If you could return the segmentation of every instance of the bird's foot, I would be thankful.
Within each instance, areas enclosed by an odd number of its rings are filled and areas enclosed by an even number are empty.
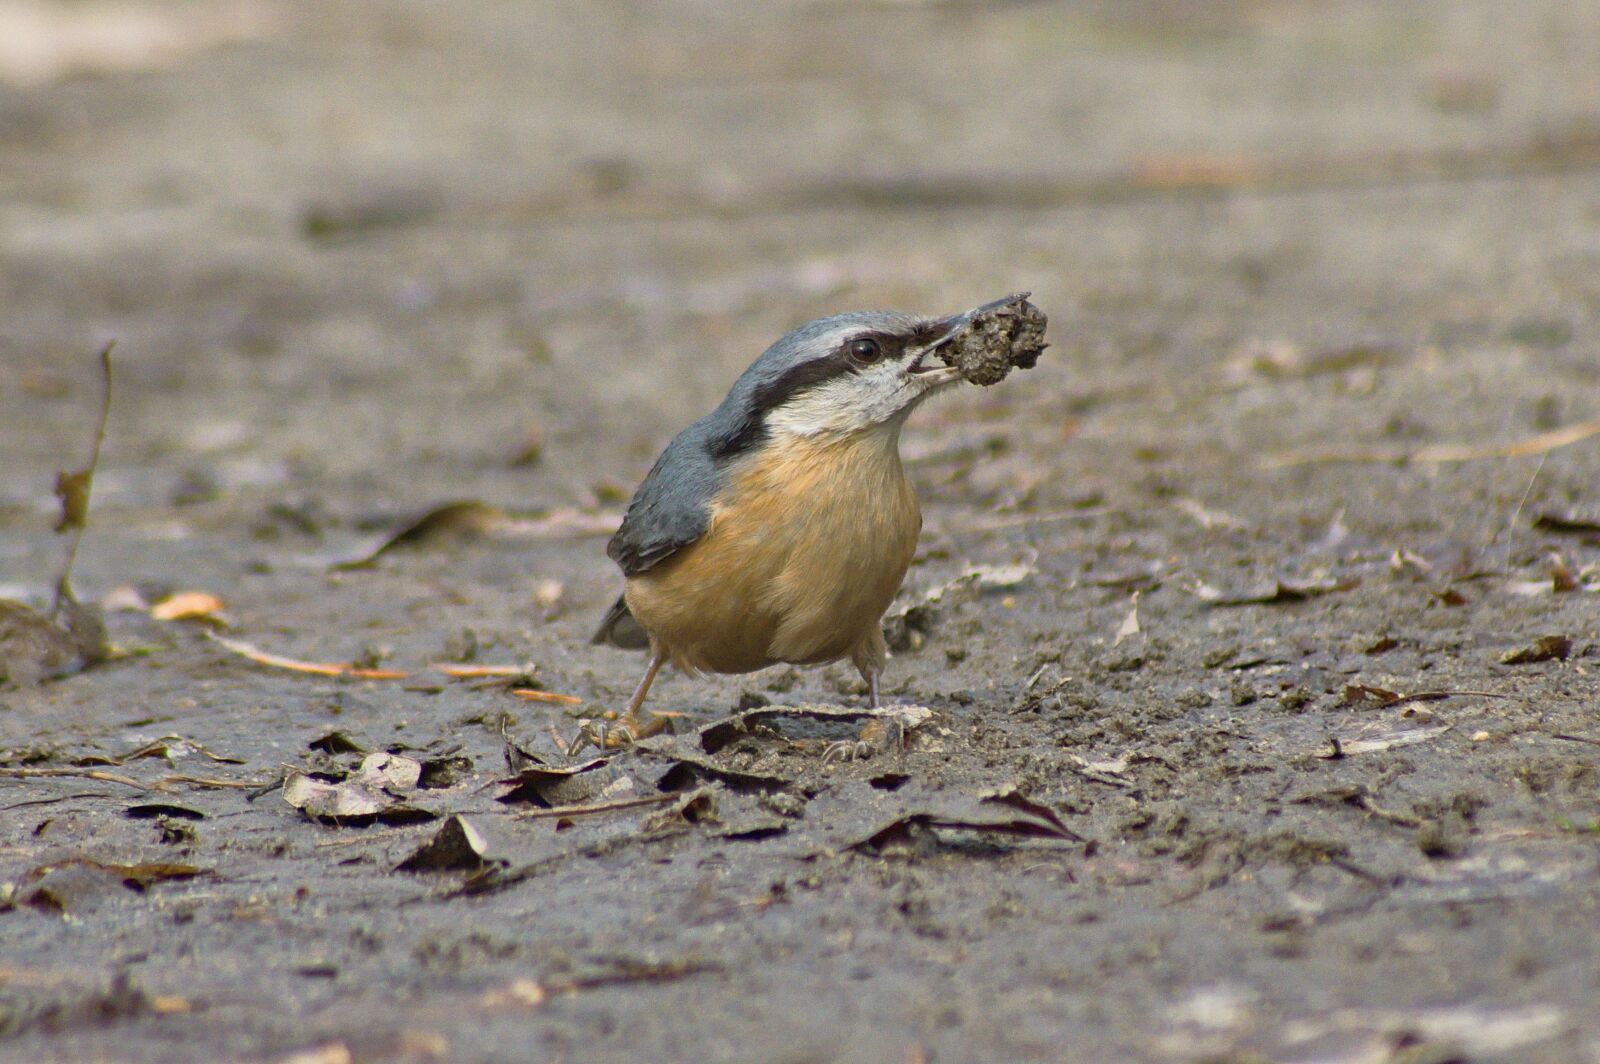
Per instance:
[[[881,753],[904,752],[905,726],[899,719],[888,717],[874,717],[863,726],[855,739],[840,740],[829,744],[822,751],[822,763],[845,762],[869,759]]]
[[[638,740],[654,736],[670,729],[671,721],[669,717],[654,715],[642,722],[625,718],[613,721],[604,719],[583,719],[574,738],[567,746],[567,757],[573,757],[586,748],[591,746],[603,753],[626,748]]]

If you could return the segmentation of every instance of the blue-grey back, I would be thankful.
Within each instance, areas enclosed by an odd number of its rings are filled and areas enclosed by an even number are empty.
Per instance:
[[[827,352],[826,337],[853,326],[894,331],[906,329],[923,320],[912,314],[879,311],[847,313],[819,319],[800,326],[775,342],[738,377],[719,406],[680,432],[663,451],[634,494],[620,528],[608,544],[607,553],[629,577],[645,571],[702,536],[708,526],[712,504],[723,482],[723,467],[732,458],[760,444],[764,411],[782,390],[783,383]]]

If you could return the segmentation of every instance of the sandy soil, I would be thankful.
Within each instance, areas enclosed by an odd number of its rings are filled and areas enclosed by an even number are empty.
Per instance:
[[[192,589],[222,597],[227,637],[279,655],[407,671],[399,680],[312,676],[255,664],[208,638],[207,624],[110,610],[115,660],[41,686],[0,688],[0,1058],[22,1060],[1444,1061],[1600,1062],[1600,55],[1600,23],[1563,1],[736,4],[354,3],[38,2],[2,12],[0,139],[0,596],[42,602],[61,562],[51,483],[84,460],[98,402],[97,347],[117,339],[114,407],[75,583],[83,599],[126,605]],[[903,751],[825,764],[820,750],[859,721],[781,707],[861,705],[849,666],[659,683],[653,705],[680,714],[677,733],[563,776],[577,722],[619,706],[643,661],[586,639],[619,585],[603,533],[661,445],[783,329],[823,313],[875,306],[945,314],[1021,289],[1050,314],[1052,347],[1035,369],[920,410],[903,442],[928,526],[893,625],[892,700],[917,706]],[[394,752],[369,816],[317,823],[286,801],[319,780],[357,797],[360,762]],[[437,661],[531,665],[554,704],[428,670]],[[329,566],[448,500],[483,504],[356,569]],[[456,814],[482,837],[440,871],[396,869]]]

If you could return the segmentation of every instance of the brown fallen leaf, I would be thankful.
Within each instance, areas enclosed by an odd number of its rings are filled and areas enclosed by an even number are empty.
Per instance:
[[[1225,607],[1261,604],[1276,604],[1298,602],[1323,595],[1349,590],[1359,585],[1359,581],[1354,578],[1319,577],[1300,580],[1277,579],[1239,591],[1227,592],[1198,580],[1188,589],[1208,607]]]
[[[422,544],[447,538],[458,540],[486,535],[505,525],[511,519],[503,508],[474,500],[458,500],[434,506],[420,514],[406,518],[390,531],[381,534],[353,551],[347,556],[328,563],[329,569],[342,570],[371,566],[382,556],[397,547]]]
[[[1565,560],[1559,553],[1553,553],[1549,556],[1548,565],[1551,576],[1551,588],[1556,593],[1568,593],[1578,590],[1580,586],[1580,582],[1570,569]]]
[[[411,759],[385,753],[369,754],[357,772],[340,781],[325,779],[292,769],[284,778],[282,793],[286,803],[299,810],[309,819],[347,826],[363,826],[377,822],[388,824],[418,823],[436,818],[436,813],[406,803],[403,793],[415,786],[420,775],[420,764]]]
[[[122,811],[125,817],[131,819],[147,819],[170,818],[189,820],[202,820],[207,818],[204,813],[187,807],[166,803],[142,803],[127,807]]]
[[[515,776],[496,782],[496,800],[505,803],[525,802],[546,808],[577,803],[600,794],[611,780],[612,774],[596,771],[608,765],[611,760],[606,757],[597,757],[579,764],[563,767],[540,765],[526,765]]]
[[[161,599],[150,608],[149,614],[152,619],[159,621],[197,620],[222,621],[220,614],[224,604],[219,596],[203,591],[192,590],[175,592]]]
[[[670,767],[653,782],[658,791],[681,792],[704,784],[717,783],[737,792],[770,793],[789,790],[796,782],[788,777],[727,766],[695,752],[673,738],[661,738],[635,744],[639,755],[647,759],[669,762]]]
[[[76,760],[77,765],[101,765],[120,766],[130,761],[156,757],[172,761],[192,753],[197,753],[215,762],[227,764],[245,764],[243,759],[214,753],[198,743],[172,733],[122,754],[112,755],[86,755]]]
[[[1344,686],[1341,695],[1343,702],[1347,705],[1366,703],[1374,703],[1382,707],[1399,701],[1401,697],[1398,692],[1370,685],[1352,683]]]
[[[754,708],[714,722],[701,728],[698,733],[699,746],[706,754],[714,754],[730,743],[749,733],[753,725],[775,725],[787,720],[802,720],[847,722],[878,719],[899,727],[907,734],[933,720],[933,711],[925,707],[907,705],[882,707],[878,709],[816,704],[803,704],[794,706],[772,705]]]
[[[1563,635],[1550,635],[1539,638],[1531,645],[1505,652],[1499,659],[1502,664],[1516,665],[1537,663],[1552,660],[1566,660],[1570,654],[1573,647],[1573,639]]]
[[[142,891],[157,883],[188,879],[209,874],[208,870],[187,864],[158,862],[130,864],[107,862],[88,856],[76,856],[33,867],[19,879],[19,902],[25,906],[60,913],[68,913],[90,902],[109,885],[118,884],[129,889]]]
[[[1198,500],[1191,498],[1182,498],[1174,504],[1176,508],[1197,522],[1203,530],[1212,531],[1219,529],[1233,531],[1249,529],[1248,523],[1232,514],[1210,508]]]
[[[1600,517],[1572,512],[1544,511],[1535,517],[1532,524],[1535,529],[1562,534],[1570,534],[1588,537],[1600,535]]]
[[[289,671],[325,676],[367,679],[406,679],[410,674],[403,670],[360,668],[348,663],[326,663],[305,661],[262,651],[246,642],[221,636],[213,632],[206,632],[208,638],[230,651],[257,664]]]
[[[1416,744],[1437,738],[1452,729],[1454,725],[1442,725],[1429,728],[1417,728],[1370,734],[1365,737],[1341,740],[1333,736],[1329,736],[1330,750],[1319,752],[1315,756],[1324,759],[1337,759],[1342,757],[1387,750],[1396,747]]]
[[[483,993],[478,1001],[480,1007],[486,1009],[497,1009],[509,1007],[534,1008],[540,1006],[547,1000],[548,994],[541,984],[531,979],[520,977],[513,980],[503,988],[490,990]]]
[[[669,806],[641,819],[637,828],[641,835],[679,831],[691,825],[717,821],[717,805],[714,790],[708,786],[672,795],[674,799]]]
[[[398,865],[395,871],[418,872],[441,871],[474,871],[482,868],[487,859],[488,845],[481,832],[461,815],[452,815],[445,820],[433,837]]]
[[[584,990],[631,984],[669,982],[699,974],[721,972],[721,965],[695,959],[673,960],[663,962],[622,959],[609,964],[603,969],[550,980],[544,987],[549,994],[568,994]]]
[[[368,567],[396,547],[422,545],[443,540],[457,541],[494,536],[513,538],[560,539],[611,535],[621,525],[622,513],[614,511],[587,512],[572,508],[557,508],[538,515],[518,515],[503,508],[475,500],[459,500],[435,506],[420,515],[401,521],[396,528],[373,538],[352,550],[324,562],[332,570],[344,570]]]
[[[1139,592],[1135,591],[1131,597],[1130,609],[1118,629],[1113,642],[1113,646],[1119,645],[1126,640],[1142,634],[1138,613],[1138,606]]]
[[[1083,837],[1067,827],[1054,811],[1021,795],[1015,788],[1002,788],[970,800],[951,799],[936,809],[914,811],[899,816],[845,847],[852,850],[879,851],[887,845],[911,843],[920,832],[931,830],[955,830],[1061,839],[1084,843]]]

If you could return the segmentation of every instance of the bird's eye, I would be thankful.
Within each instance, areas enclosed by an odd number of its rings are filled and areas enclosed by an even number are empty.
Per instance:
[[[858,338],[849,344],[849,356],[858,363],[869,364],[878,361],[882,356],[882,350],[878,341],[870,338]]]

